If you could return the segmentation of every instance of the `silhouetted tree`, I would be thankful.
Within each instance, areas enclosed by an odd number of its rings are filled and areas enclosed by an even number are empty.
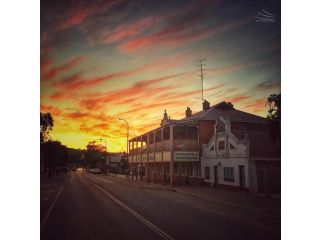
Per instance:
[[[271,94],[268,98],[266,103],[269,107],[267,118],[271,120],[270,123],[270,132],[271,138],[275,140],[277,144],[278,151],[280,152],[281,150],[281,95],[280,93],[278,94]]]
[[[44,156],[44,163],[46,168],[50,168],[53,169],[60,166],[65,166],[67,165],[68,155],[67,147],[63,145],[58,141],[48,141],[41,144],[41,146],[42,152]]]
[[[53,129],[54,125],[54,121],[51,115],[51,113],[41,113],[40,111],[40,142],[42,143],[48,141],[49,137],[49,131],[51,131]]]
[[[269,106],[268,114],[267,118],[280,122],[281,122],[281,95],[280,93],[278,94],[271,94],[268,98],[266,104],[267,105]]]
[[[68,163],[72,164],[73,165],[84,167],[85,166],[85,162],[84,157],[86,150],[77,149],[69,148],[67,149],[68,153]]]
[[[86,151],[84,157],[87,164],[88,165],[91,167],[98,167],[105,166],[105,162],[106,160],[107,154],[105,146],[102,145],[97,143],[96,141],[92,141],[91,143],[90,141],[86,147]]]

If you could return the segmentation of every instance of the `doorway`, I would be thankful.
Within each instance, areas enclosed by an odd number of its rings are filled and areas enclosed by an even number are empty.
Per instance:
[[[218,166],[214,166],[214,186],[217,186],[218,184]]]

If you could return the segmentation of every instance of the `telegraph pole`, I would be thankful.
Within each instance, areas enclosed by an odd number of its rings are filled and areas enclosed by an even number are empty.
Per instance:
[[[197,75],[200,76],[202,85],[202,92],[201,90],[202,94],[202,101],[204,100],[204,96],[203,91],[204,91],[203,86],[203,78],[206,74],[205,73],[205,68],[204,70],[203,66],[206,66],[206,59],[198,59],[200,60],[196,60],[201,64],[199,65],[200,69],[200,74]]]

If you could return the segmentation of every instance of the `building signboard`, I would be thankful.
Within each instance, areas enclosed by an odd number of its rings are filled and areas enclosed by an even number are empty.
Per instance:
[[[169,151],[164,151],[163,154],[163,162],[170,162],[171,156],[171,152]]]
[[[142,154],[142,162],[147,162],[147,154]]]
[[[162,152],[156,152],[155,157],[155,162],[162,162]]]
[[[194,151],[190,152],[192,151],[175,151],[174,154],[174,161],[179,162],[185,162],[198,161],[198,152]]]
[[[149,153],[149,162],[154,161],[154,153]]]

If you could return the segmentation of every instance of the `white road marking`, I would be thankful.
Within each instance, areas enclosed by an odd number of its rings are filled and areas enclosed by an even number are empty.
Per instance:
[[[113,183],[111,181],[104,179],[101,177],[102,178],[98,177],[99,179],[100,180],[101,180],[107,183]]]
[[[99,176],[95,176],[91,175],[90,176],[86,175],[88,178],[92,179],[96,179],[101,180],[107,183],[112,183],[112,181],[105,179],[101,176],[97,177]]]
[[[64,186],[61,186],[55,198],[51,204],[50,207],[47,212],[40,226],[40,231],[42,230],[45,225],[46,222],[56,202],[62,191],[63,187]]]
[[[157,234],[164,239],[169,240],[174,240],[174,238],[173,238],[164,232],[149,221],[148,220],[144,218],[139,214],[112,195],[104,189],[100,187],[100,186],[91,181],[91,185],[92,184],[100,190],[112,200],[116,203],[134,216],[141,222],[143,223]]]

